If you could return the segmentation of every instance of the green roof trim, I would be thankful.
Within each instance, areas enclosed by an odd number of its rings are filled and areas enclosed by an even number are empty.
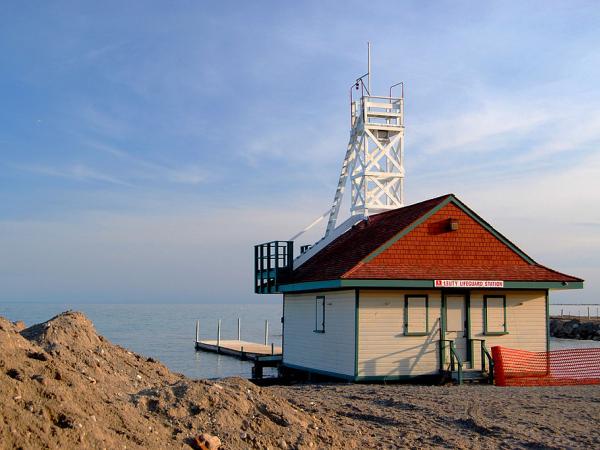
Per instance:
[[[452,203],[464,212],[513,251],[530,264],[537,264],[533,259],[526,254],[504,236],[496,230],[487,222],[451,193],[447,198],[393,237],[370,254],[361,261],[363,263],[368,263],[390,247],[396,242],[420,225],[441,209],[450,203]]]
[[[434,286],[434,280],[388,280],[384,279],[380,280],[370,279],[340,279],[336,280],[318,281],[289,284],[279,286],[279,292],[284,293],[353,288],[397,288],[418,289],[422,288],[435,289],[441,289]],[[475,288],[470,290],[490,290],[513,289],[559,289],[563,290],[570,289],[583,289],[583,281],[571,282],[566,283],[554,281],[504,281],[504,288]],[[443,288],[451,291],[454,288]]]

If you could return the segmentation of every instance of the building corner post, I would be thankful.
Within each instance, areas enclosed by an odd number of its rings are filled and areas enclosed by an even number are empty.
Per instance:
[[[359,290],[357,287],[355,290],[355,341],[354,370],[354,380],[357,381],[358,379],[358,374],[359,352],[359,306],[360,308],[359,301]]]

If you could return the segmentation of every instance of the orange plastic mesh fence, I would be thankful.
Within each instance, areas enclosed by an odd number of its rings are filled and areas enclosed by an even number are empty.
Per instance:
[[[545,352],[532,352],[497,346],[491,348],[494,362],[494,378],[497,386],[548,386],[567,385],[600,384],[600,348],[570,349]]]

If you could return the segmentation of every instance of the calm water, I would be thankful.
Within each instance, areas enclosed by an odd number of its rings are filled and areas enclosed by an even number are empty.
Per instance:
[[[252,364],[231,357],[195,351],[194,347],[196,318],[200,320],[200,339],[216,339],[217,319],[222,319],[222,339],[237,339],[237,317],[242,318],[242,339],[257,342],[264,342],[264,321],[269,320],[269,341],[279,346],[281,342],[281,302],[274,298],[262,304],[226,305],[184,304],[70,304],[20,303],[0,303],[0,315],[12,321],[22,320],[28,325],[45,321],[59,313],[71,309],[84,312],[92,321],[98,332],[113,342],[138,353],[158,359],[173,371],[182,373],[193,378],[216,378],[230,376],[250,377]]]
[[[113,342],[138,353],[158,359],[172,370],[194,378],[216,378],[230,376],[251,377],[251,364],[230,357],[194,351],[195,320],[200,319],[201,329],[200,336],[204,339],[215,339],[218,319],[222,319],[222,339],[233,339],[237,337],[237,318],[242,317],[242,339],[257,342],[264,341],[264,321],[269,319],[270,331],[269,342],[281,344],[281,303],[275,297],[260,305],[152,304],[56,304],[34,303],[0,303],[0,315],[13,321],[22,320],[28,325],[45,321],[57,314],[69,309],[82,311],[93,321],[98,332]],[[551,349],[600,347],[600,341],[583,341],[552,338]]]

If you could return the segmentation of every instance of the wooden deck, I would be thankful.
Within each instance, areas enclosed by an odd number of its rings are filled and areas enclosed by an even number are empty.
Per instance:
[[[195,342],[195,349],[228,355],[242,359],[254,360],[263,359],[271,359],[272,356],[274,360],[280,360],[282,355],[282,349],[278,346],[265,345],[257,343],[239,340],[221,340],[218,344],[216,340],[204,340]]]

